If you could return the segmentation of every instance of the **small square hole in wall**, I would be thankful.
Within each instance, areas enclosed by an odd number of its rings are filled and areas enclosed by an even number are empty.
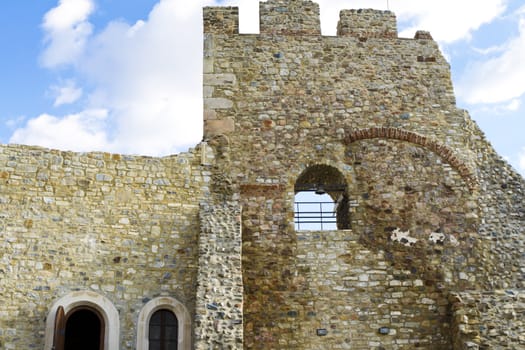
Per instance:
[[[328,334],[328,330],[326,329],[317,329],[316,332],[317,336],[326,336]]]

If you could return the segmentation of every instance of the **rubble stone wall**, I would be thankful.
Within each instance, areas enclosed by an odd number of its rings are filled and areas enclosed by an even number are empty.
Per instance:
[[[449,66],[429,32],[418,31],[413,38],[398,38],[394,14],[388,11],[342,10],[337,36],[321,36],[318,4],[308,0],[269,0],[260,4],[260,34],[239,34],[238,7],[209,7],[204,9],[203,95],[205,140],[185,154],[159,158],[100,153],[76,153],[17,145],[0,146],[0,349],[48,348],[57,301],[87,295],[91,304],[100,298],[103,304],[96,312],[109,312],[111,325],[120,324],[118,338],[114,332],[109,337],[123,349],[133,349],[147,332],[136,329],[147,324],[148,313],[164,302],[184,317],[185,349],[474,349],[523,348],[523,291],[525,287],[525,181],[494,150],[467,112],[456,106]],[[332,211],[338,230],[295,230],[295,193],[318,190],[322,184],[338,208]]]
[[[196,293],[197,297],[195,335],[195,349],[221,349],[225,348],[238,349],[243,349],[243,292],[241,262],[241,253],[240,208],[237,202],[220,202],[208,201],[202,203],[200,216],[202,230],[199,240],[199,266]]]
[[[509,290],[496,290],[485,292],[468,291],[456,293],[452,293],[449,297],[453,316],[454,330],[453,338],[455,349],[480,349],[484,350],[493,349],[525,349],[525,293],[521,290],[507,289]]]
[[[102,153],[72,153],[25,146],[10,145],[0,147],[0,297],[0,349],[43,349],[48,314],[52,305],[59,299],[75,291],[86,291],[98,293],[113,303],[120,315],[120,349],[135,349],[138,313],[148,301],[159,296],[169,296],[182,303],[192,318],[195,312],[198,257],[199,221],[199,202],[209,195],[209,174],[200,166],[201,159],[199,150],[163,158],[155,158]]]
[[[228,163],[223,163],[243,206],[243,256],[245,348],[351,348],[350,336],[345,342],[338,334],[355,334],[361,348],[412,348],[420,346],[438,349],[450,349],[452,316],[446,309],[448,293],[458,290],[490,290],[494,288],[524,288],[524,180],[497,156],[467,112],[456,106],[449,66],[429,32],[418,31],[412,39],[398,37],[393,13],[370,10],[342,11],[337,36],[330,37],[318,35],[317,9],[311,1],[268,0],[261,13],[260,34],[240,34],[235,31],[223,32],[224,23],[238,23],[238,12],[233,8],[206,8],[204,12],[204,137],[227,136]],[[305,246],[304,235],[294,229],[294,198],[297,182],[306,171],[324,168],[334,169],[343,181],[351,230],[346,233],[348,239],[356,244],[346,248],[349,255],[368,250],[387,265],[377,286],[349,292],[340,288],[344,280],[360,279],[359,269],[369,272],[370,264],[357,258],[350,268],[341,263],[336,271],[329,273],[320,269],[318,254],[325,254],[338,263],[343,252],[332,248],[349,244],[334,238],[335,232],[328,232],[316,246]],[[413,310],[396,316],[391,329],[405,329],[395,335],[407,343],[385,343],[381,337],[365,327],[388,318],[378,306],[366,316],[370,322],[348,321],[356,307],[355,300],[379,290],[413,297]],[[325,336],[313,336],[317,327],[326,328],[328,315],[333,316],[334,328]],[[393,280],[410,287],[422,282],[422,286],[397,290],[388,284]],[[329,178],[321,172],[310,179]],[[313,292],[324,286],[322,295]],[[371,335],[367,346],[364,334]],[[277,30],[268,30],[275,22]]]

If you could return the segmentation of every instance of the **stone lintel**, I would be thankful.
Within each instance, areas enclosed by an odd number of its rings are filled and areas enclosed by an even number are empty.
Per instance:
[[[213,98],[209,97],[211,98],[204,98],[204,105],[205,109],[229,109],[233,107],[233,101],[229,100],[229,99],[217,97],[218,98]]]

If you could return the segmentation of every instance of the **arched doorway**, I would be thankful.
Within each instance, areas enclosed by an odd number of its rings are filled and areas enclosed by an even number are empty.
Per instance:
[[[103,317],[95,309],[87,307],[79,307],[72,310],[66,315],[65,328],[64,350],[102,350],[103,348],[105,326]]]
[[[83,349],[108,350],[119,349],[119,332],[120,328],[119,315],[117,310],[110,300],[100,294],[90,291],[75,291],[64,296],[54,303],[50,310],[46,322],[45,350]],[[72,338],[77,338],[77,336],[90,338],[85,344],[77,345]],[[80,328],[83,333],[79,336]]]

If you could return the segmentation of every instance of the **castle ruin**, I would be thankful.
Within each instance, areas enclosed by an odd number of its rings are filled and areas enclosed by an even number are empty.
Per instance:
[[[174,349],[525,349],[525,181],[494,150],[465,110],[457,108],[448,65],[429,32],[418,31],[413,39],[399,38],[394,13],[367,9],[341,11],[337,36],[321,36],[318,4],[308,0],[270,0],[260,3],[260,34],[239,34],[237,7],[209,7],[204,9],[204,62],[203,66],[204,140],[186,153],[159,158],[103,153],[77,153],[17,145],[0,145],[0,349],[16,349]],[[332,216],[334,226],[328,229],[300,229],[301,211],[294,198],[301,192],[324,194],[337,204],[329,215],[313,212],[316,222]]]

